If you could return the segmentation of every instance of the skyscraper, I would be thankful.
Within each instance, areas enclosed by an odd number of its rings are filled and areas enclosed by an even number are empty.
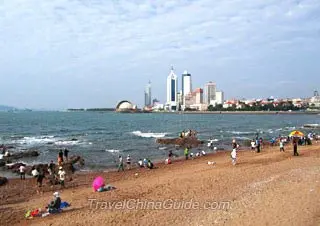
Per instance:
[[[223,104],[224,102],[224,92],[222,91],[216,91],[216,104]]]
[[[151,102],[151,85],[150,80],[149,82],[145,88],[145,105],[146,107],[150,107],[152,103]]]
[[[216,99],[216,84],[212,82],[210,82],[205,85],[205,104],[210,105],[211,100],[212,101],[215,101]]]
[[[167,78],[167,103],[166,103],[169,108],[169,110],[177,110],[177,87],[177,77],[175,73],[174,72],[173,66],[172,65],[170,73]]]
[[[192,93],[192,85],[191,78],[191,74],[190,74],[185,70],[183,74],[182,75],[182,100],[184,100],[184,97],[190,93],[191,91]]]

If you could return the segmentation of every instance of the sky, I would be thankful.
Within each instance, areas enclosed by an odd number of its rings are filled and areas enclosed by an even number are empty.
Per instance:
[[[226,98],[251,98],[312,96],[314,90],[320,90],[320,0],[314,0],[149,0],[0,0],[0,104],[24,108],[53,109],[104,107],[115,107],[120,100],[128,100],[142,107],[144,100],[144,89],[150,79],[152,86],[152,96],[164,103],[166,99],[166,79],[173,64],[181,85],[181,75],[185,69],[192,74],[193,88],[202,87],[209,81],[217,82],[217,90],[223,90]]]

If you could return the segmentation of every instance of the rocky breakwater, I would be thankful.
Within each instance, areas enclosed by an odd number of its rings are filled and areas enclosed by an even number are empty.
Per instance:
[[[7,169],[11,170],[14,173],[19,173],[19,167],[22,165],[26,167],[26,174],[28,175],[32,175],[31,173],[33,169],[37,168],[37,169],[42,171],[46,174],[48,171],[48,164],[41,164],[31,165],[27,165],[23,163],[15,163],[11,164],[7,164]],[[81,167],[85,165],[85,160],[80,156],[71,156],[68,161],[64,162],[63,162],[62,166],[64,170],[65,170],[67,174],[71,174],[75,172],[76,170],[74,166],[76,164],[77,164]],[[60,167],[56,164],[54,164],[54,172],[58,172],[59,168]]]
[[[187,137],[183,138],[160,138],[156,140],[157,143],[165,145],[177,145],[181,147],[191,147],[193,148],[198,147],[198,146],[203,144],[204,142],[200,140],[199,140],[195,137]]]
[[[15,160],[23,158],[35,157],[39,156],[39,152],[35,150],[27,150],[29,151],[16,152],[10,153],[9,156],[3,156],[1,160],[0,158],[0,167],[2,167],[6,165],[7,163],[11,163]]]

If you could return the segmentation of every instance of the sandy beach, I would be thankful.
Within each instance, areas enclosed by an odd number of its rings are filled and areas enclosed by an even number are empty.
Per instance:
[[[121,172],[78,174],[73,175],[73,180],[66,183],[67,188],[62,190],[45,186],[43,194],[39,195],[35,193],[35,179],[28,179],[24,181],[13,179],[5,186],[0,187],[0,206],[1,225],[165,225],[313,225],[320,225],[320,143],[309,146],[299,146],[300,157],[293,157],[291,147],[287,145],[285,153],[280,153],[278,147],[263,149],[261,154],[250,151],[238,151],[238,165],[232,167],[229,152],[222,152],[186,161],[175,161],[172,165],[157,164],[155,170],[137,169]],[[59,190],[62,200],[71,203],[70,207],[60,214],[52,215],[42,218],[24,219],[24,214],[28,209],[43,208],[52,198],[52,192]],[[91,185],[93,178],[98,175],[103,176],[108,184],[115,186],[116,190],[104,192],[93,192]],[[215,161],[214,165],[208,165],[208,161]]]

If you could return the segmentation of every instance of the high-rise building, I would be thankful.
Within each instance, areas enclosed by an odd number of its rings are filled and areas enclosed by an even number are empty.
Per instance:
[[[177,100],[178,102],[177,95],[177,77],[175,73],[174,74],[174,69],[172,65],[170,73],[167,78],[167,102],[166,104],[169,108],[169,110],[177,110]]]
[[[210,105],[211,100],[212,101],[215,101],[216,99],[216,84],[212,82],[210,82],[205,85],[205,104]]]
[[[149,82],[145,88],[145,105],[146,107],[150,107],[152,105],[151,98],[151,85],[150,80]]]
[[[189,73],[185,70],[183,74],[182,75],[182,96],[183,98],[191,92],[192,92],[192,85],[191,78],[191,74]]]
[[[223,91],[216,91],[216,102],[214,103],[219,104],[223,104],[224,102],[224,95]]]

